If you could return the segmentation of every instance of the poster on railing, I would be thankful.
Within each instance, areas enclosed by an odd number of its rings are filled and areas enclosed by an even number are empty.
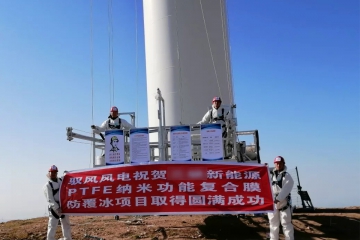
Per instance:
[[[213,162],[157,162],[129,165],[125,164],[108,167],[95,168],[69,172],[64,176],[60,192],[60,200],[63,213],[71,215],[144,215],[163,214],[167,215],[202,214],[228,214],[269,212],[274,210],[273,198],[270,186],[269,170],[267,166],[258,164],[225,163],[221,161]]]
[[[111,130],[109,131],[105,131],[105,159],[106,165],[112,165],[123,164],[124,162],[124,134],[123,130]]]
[[[191,161],[192,157],[191,148],[191,137],[190,126],[186,126],[180,125],[182,126],[171,126],[170,130],[171,134],[170,133],[171,147],[171,160],[174,161]]]
[[[130,129],[130,159],[131,163],[149,162],[150,160],[150,152],[149,137],[149,133],[148,128],[133,128],[135,129]]]
[[[223,159],[223,150],[222,131],[221,124],[203,124],[205,125],[201,125],[201,150],[202,160],[205,161],[210,161],[219,160]]]

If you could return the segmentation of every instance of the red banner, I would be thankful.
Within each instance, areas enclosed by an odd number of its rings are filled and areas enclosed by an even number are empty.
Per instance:
[[[252,213],[273,211],[273,201],[268,172],[268,167],[263,165],[252,165],[236,163],[212,162],[156,162],[146,164],[113,166],[68,172],[64,177],[60,192],[61,205],[63,212],[73,215],[81,214],[90,215],[98,214],[103,215],[141,215],[164,214],[189,214]]]

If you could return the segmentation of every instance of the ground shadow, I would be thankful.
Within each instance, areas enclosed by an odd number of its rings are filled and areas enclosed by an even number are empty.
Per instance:
[[[264,236],[266,232],[266,228],[264,228],[259,225],[258,224],[254,225],[247,221],[240,219],[235,215],[213,215],[208,217],[204,219],[204,225],[198,225],[198,227],[201,232],[206,239],[230,240],[251,239],[253,240],[258,239],[263,239],[265,238],[258,233],[262,231]]]
[[[332,238],[344,240],[360,240],[360,223],[359,219],[343,216],[328,216],[308,215],[304,214],[304,215],[299,214],[293,217],[295,228],[295,239],[310,239],[314,237]]]
[[[295,232],[295,239],[300,240],[302,239],[327,238],[342,240],[360,240],[360,224],[359,217],[354,213],[354,217],[348,216],[332,216],[301,214],[295,214],[293,217],[293,221]],[[234,215],[213,215],[204,219],[204,225],[197,225],[198,228],[206,239],[231,240],[247,240],[264,239],[266,234],[269,230],[268,220],[265,214],[261,217],[257,216],[244,216],[240,218]],[[280,239],[284,238],[281,229],[280,231]]]
[[[321,208],[310,209],[304,208],[294,208],[293,212],[296,213],[360,213],[360,209],[358,208],[329,208],[325,209]]]

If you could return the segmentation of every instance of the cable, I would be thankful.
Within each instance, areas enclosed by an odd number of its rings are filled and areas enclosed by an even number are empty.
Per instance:
[[[136,97],[136,127],[138,127],[139,111],[138,109],[139,95],[138,70],[138,34],[137,11],[137,0],[134,0],[135,4],[135,31],[136,47],[135,45],[136,53],[136,86],[137,90]]]
[[[176,29],[176,35],[177,43],[176,41],[177,47],[178,62],[179,72],[179,81],[180,103],[181,107],[180,116],[180,121],[182,124],[183,120],[182,118],[183,114],[183,106],[182,89],[182,79],[181,62],[180,53],[179,49],[178,32],[178,24],[177,13],[177,9],[176,0],[174,0],[175,10]]]
[[[228,39],[226,43],[227,43],[227,50],[229,65],[228,63],[229,71],[229,78],[231,89],[231,94],[232,104],[236,103],[235,102],[234,94],[235,94],[233,90],[233,80],[232,76],[233,76],[232,72],[231,61],[231,48],[229,45],[229,41],[231,32],[227,30],[229,25],[228,15],[225,13],[227,13],[227,10],[226,1],[223,6],[224,6],[224,14],[226,14],[226,18],[225,20],[226,20],[225,24],[226,28],[227,38]]]
[[[115,104],[115,99],[114,101],[115,95],[115,84],[114,67],[114,56],[113,51],[114,47],[113,38],[114,33],[113,28],[113,13],[112,0],[110,0],[110,7],[111,25],[111,64],[112,82],[112,102],[114,106]]]
[[[231,106],[234,102],[233,100],[233,96],[232,91],[233,93],[232,85],[232,81],[230,69],[231,69],[230,64],[229,57],[230,57],[228,53],[229,50],[227,46],[227,38],[225,28],[226,24],[224,20],[224,13],[225,15],[224,4],[225,4],[223,0],[220,0],[221,17],[222,23],[223,42],[224,48],[224,54],[226,66],[226,70],[228,86],[229,95],[229,99]]]
[[[108,43],[108,52],[109,70],[108,68],[109,74],[109,90],[110,104],[110,108],[113,104],[113,97],[114,93],[113,92],[113,88],[112,83],[113,85],[112,70],[112,30],[112,21],[111,4],[112,0],[108,0],[108,36],[109,34]]]
[[[93,61],[93,0],[90,0],[90,49],[91,67],[91,108],[92,120],[92,124],[94,124],[94,86]],[[95,146],[95,144],[93,141],[92,146],[90,146],[90,163],[89,167],[91,166],[92,154],[92,150]]]
[[[93,61],[93,0],[90,0],[90,52],[91,76],[91,110],[92,124],[94,124],[94,102],[93,104],[94,98],[94,86]]]
[[[219,82],[217,73],[216,69],[213,55],[212,51],[209,37],[207,27],[205,18],[203,10],[202,1],[203,0],[200,0],[200,3],[202,15],[204,23],[206,33],[208,44],[210,51],[212,61],[215,75],[216,76],[217,86],[218,84],[220,98],[222,98],[222,96]]]

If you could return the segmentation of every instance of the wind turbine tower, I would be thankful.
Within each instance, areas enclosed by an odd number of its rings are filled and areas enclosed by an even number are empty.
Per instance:
[[[229,49],[226,8],[226,0],[143,0],[145,43],[148,114],[148,123],[150,127],[158,125],[158,116],[156,111],[158,104],[155,98],[156,89],[160,87],[166,106],[166,125],[193,124],[198,122],[206,112],[209,107],[214,96],[221,96],[223,104],[229,105],[234,104]]]

